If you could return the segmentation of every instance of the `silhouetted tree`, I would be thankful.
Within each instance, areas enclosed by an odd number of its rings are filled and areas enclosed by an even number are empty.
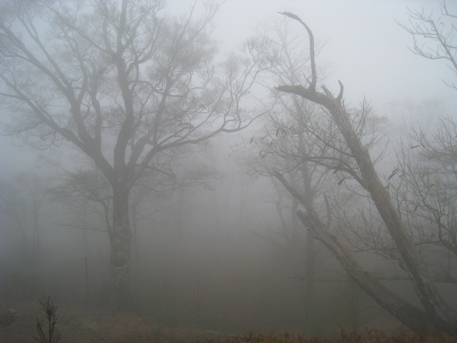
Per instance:
[[[338,160],[345,161],[344,149],[338,141],[336,127],[316,105],[296,95],[286,96],[273,90],[271,96],[274,100],[274,112],[263,118],[264,124],[262,128],[249,142],[257,148],[257,161],[254,165],[255,172],[272,178],[278,194],[276,204],[282,227],[280,231],[287,247],[287,251],[300,259],[300,270],[296,270],[296,275],[304,284],[304,329],[307,334],[312,334],[317,327],[315,312],[315,288],[317,272],[322,272],[322,264],[318,267],[318,250],[315,246],[315,236],[312,230],[302,225],[295,214],[301,206],[300,202],[289,193],[274,176],[280,173],[290,186],[305,197],[308,203],[317,208],[322,208],[322,194],[337,187],[338,178],[332,173],[328,173],[325,163],[317,163],[317,159],[329,163]],[[301,47],[305,42],[301,33],[293,30],[287,20],[267,26],[267,35],[274,43],[269,45],[270,49],[262,51],[266,59],[274,62],[269,71],[276,83],[298,83],[304,73],[308,72],[309,58]],[[293,217],[291,221],[287,216],[290,212]]]
[[[413,46],[410,50],[416,54],[427,59],[434,60],[444,60],[447,64],[450,70],[454,73],[454,77],[457,76],[457,47],[455,43],[457,30],[455,23],[457,20],[457,13],[452,13],[449,8],[445,0],[441,1],[441,13],[439,14],[432,12],[427,13],[423,10],[409,9],[409,24],[398,23],[413,37]],[[457,89],[457,87],[454,82],[444,81],[447,86]]]
[[[408,187],[415,197],[411,204],[415,217],[419,217],[422,221],[422,225],[417,224],[421,234],[422,242],[443,247],[451,254],[457,257],[457,205],[455,201],[457,193],[457,154],[455,148],[457,144],[457,123],[452,116],[440,118],[439,129],[429,135],[421,128],[413,130],[412,141],[409,147],[405,147],[402,156],[402,170],[408,179]],[[412,9],[409,10],[409,25],[399,24],[413,37],[413,46],[411,50],[416,54],[430,60],[444,60],[448,67],[454,75],[454,79],[457,78],[457,41],[456,37],[457,29],[457,13],[452,13],[448,7],[446,1],[442,1],[440,15]],[[444,80],[445,84],[452,88],[457,89],[454,82]],[[448,278],[452,281],[451,274],[448,270]],[[412,156],[414,151],[418,156]]]
[[[111,238],[112,230],[112,210],[113,196],[109,184],[106,179],[96,168],[91,169],[80,169],[66,172],[57,186],[49,189],[49,193],[52,197],[53,201],[57,202],[67,209],[67,215],[64,222],[59,223],[61,226],[73,229],[79,229],[83,230],[85,236],[85,231],[95,231],[106,232]]]
[[[110,258],[113,298],[117,307],[124,308],[130,305],[129,267],[131,238],[129,196],[133,187],[146,171],[173,177],[170,161],[180,156],[187,145],[196,145],[224,132],[236,132],[248,126],[256,115],[253,109],[255,102],[247,103],[248,90],[254,86],[257,74],[267,66],[267,61],[255,61],[257,56],[249,53],[253,44],[246,44],[243,51],[220,66],[213,63],[216,49],[209,35],[210,24],[217,10],[217,6],[207,5],[201,18],[195,20],[194,7],[186,17],[168,18],[159,14],[164,4],[159,0],[131,1],[81,1],[30,1],[11,2],[4,9],[0,18],[0,73],[2,109],[13,114],[9,125],[4,131],[22,136],[27,143],[41,149],[64,145],[75,147],[94,162],[111,188],[112,202],[111,254]]]
[[[324,196],[323,211],[318,210],[306,193],[302,193],[291,185],[280,169],[275,176],[284,186],[301,204],[305,210],[297,213],[303,224],[314,233],[315,237],[329,249],[356,283],[378,303],[412,330],[420,331],[426,328],[456,334],[457,320],[453,312],[443,300],[430,273],[411,236],[407,225],[391,197],[388,185],[382,182],[374,166],[377,157],[371,158],[369,151],[377,139],[367,140],[362,137],[364,132],[371,123],[369,107],[365,104],[358,110],[350,110],[345,104],[343,98],[343,86],[341,82],[339,93],[336,97],[324,85],[321,90],[317,90],[318,76],[315,59],[314,38],[311,29],[297,15],[286,12],[282,14],[300,23],[308,33],[311,75],[306,81],[306,85],[302,85],[298,82],[280,85],[275,89],[305,99],[321,107],[328,121],[330,130],[316,130],[313,121],[308,122],[305,129],[311,131],[316,139],[320,140],[328,150],[304,156],[299,146],[296,152],[307,160],[311,160],[341,178],[340,184],[347,181],[356,184],[358,194],[368,200],[375,210],[379,219],[378,225],[389,238],[391,250],[412,281],[413,286],[423,308],[418,308],[397,295],[376,279],[374,274],[362,266],[344,243],[349,237],[339,235],[330,229],[336,212],[328,198]],[[394,171],[387,179],[387,182],[398,172]]]

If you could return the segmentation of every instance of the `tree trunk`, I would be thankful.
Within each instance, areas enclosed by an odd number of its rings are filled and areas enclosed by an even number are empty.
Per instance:
[[[311,317],[314,311],[313,305],[314,295],[315,262],[315,257],[314,234],[311,229],[307,227],[306,230],[306,249],[305,272],[305,286],[306,308],[306,326],[307,334],[311,334]],[[311,177],[307,162],[304,162],[301,169],[304,186],[304,196],[307,202],[310,206],[314,206],[314,193],[311,181]],[[304,147],[302,135],[299,138],[299,147]]]
[[[113,305],[118,309],[124,310],[129,308],[131,304],[130,275],[130,248],[132,236],[129,220],[129,207],[128,205],[129,191],[118,191],[114,190],[113,213],[113,229],[111,235],[111,252],[110,263],[111,279],[112,301]]]
[[[416,293],[430,318],[435,328],[441,331],[452,332],[456,333],[455,320],[451,315],[450,310],[444,302],[429,274],[425,264],[412,242],[405,229],[396,210],[391,201],[389,192],[383,185],[376,172],[368,152],[362,145],[354,131],[347,115],[341,105],[329,109],[331,114],[344,137],[359,167],[365,189],[368,191],[392,238],[411,277]]]
[[[311,230],[307,228],[306,231],[306,249],[305,272],[305,333],[308,335],[312,334],[313,324],[312,318],[314,311],[314,283],[315,257],[314,238],[313,234]]]
[[[371,297],[381,306],[393,315],[405,325],[412,330],[417,332],[425,329],[430,322],[430,318],[425,312],[418,309],[401,298],[387,288],[363,269],[346,249],[341,245],[336,237],[328,233],[327,227],[321,220],[311,204],[288,183],[283,176],[278,174],[276,177],[285,187],[290,193],[294,197],[302,203],[306,209],[306,214],[300,211],[296,212],[299,218],[307,229],[311,230],[316,238],[329,249],[330,252],[334,255],[351,278]]]
[[[302,212],[298,212],[299,219],[308,227],[310,227],[320,240],[334,255],[351,278],[372,298],[382,307],[388,311],[409,328],[416,332],[425,330],[430,324],[430,316],[409,303],[391,291],[362,268],[337,240],[337,238],[328,234],[320,220],[315,217],[316,214],[306,215]],[[315,225],[317,220],[320,224]]]
[[[425,310],[429,319],[428,325],[434,329],[452,334],[457,334],[457,319],[443,300],[431,278],[423,261],[412,243],[396,210],[391,201],[389,193],[380,180],[375,170],[369,154],[354,131],[352,124],[341,102],[342,88],[340,95],[336,98],[324,87],[324,93],[317,92],[313,89],[308,89],[301,86],[278,86],[277,90],[299,95],[327,109],[338,127],[360,170],[361,184],[369,193],[389,233],[393,240],[410,275],[415,291]],[[351,262],[347,264],[348,272],[365,291],[375,298],[375,293],[380,290],[372,287],[372,292],[368,292],[368,285],[373,282],[363,283],[360,278],[355,277],[359,271],[350,268],[356,268]],[[406,308],[398,309],[394,302],[389,305],[386,303],[382,306],[402,321],[403,314],[408,312]],[[340,262],[344,265],[350,256],[340,245],[334,252],[336,256],[340,249]]]

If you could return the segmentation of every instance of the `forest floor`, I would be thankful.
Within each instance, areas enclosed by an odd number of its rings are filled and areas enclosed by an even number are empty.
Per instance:
[[[306,338],[298,336],[290,336],[286,334],[279,336],[271,336],[251,333],[244,336],[230,336],[208,331],[198,331],[192,328],[168,327],[158,324],[154,318],[130,313],[115,312],[109,309],[100,307],[90,307],[83,305],[71,305],[59,304],[57,311],[59,315],[56,327],[61,331],[60,343],[137,343],[172,342],[239,343],[361,343],[387,343],[391,342],[404,343],[413,343],[417,342],[428,343],[457,343],[457,337],[451,337],[444,335],[416,335],[406,331],[398,332],[394,335],[377,329],[368,330],[362,335],[352,332],[341,331],[340,337],[331,340],[319,338]],[[0,328],[0,343],[26,343],[37,342],[34,338],[38,338],[36,323],[38,318],[47,329],[44,313],[39,303],[35,302],[0,302],[0,315],[7,313],[14,313],[14,321]]]
[[[205,333],[199,334],[196,330],[179,328],[167,328],[157,324],[153,318],[141,316],[130,313],[115,312],[109,309],[100,307],[90,307],[83,305],[72,305],[58,304],[57,312],[59,315],[56,326],[61,331],[61,338],[59,342],[66,343],[125,343],[130,342],[134,343],[151,342],[190,341],[205,340],[213,337],[204,337]],[[0,328],[0,343],[22,343],[37,342],[34,338],[38,336],[35,320],[39,319],[47,330],[47,324],[43,310],[36,300],[35,302],[0,302],[0,314],[8,313],[12,309],[16,319],[8,325]]]

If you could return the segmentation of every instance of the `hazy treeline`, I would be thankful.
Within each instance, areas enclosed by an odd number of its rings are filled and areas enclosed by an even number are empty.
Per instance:
[[[213,3],[202,7],[200,17],[195,7],[182,19],[162,14],[162,1],[124,2],[12,2],[0,18],[2,113],[7,113],[3,133],[20,136],[27,145],[50,152],[40,167],[1,181],[0,192],[1,229],[0,233],[1,295],[4,299],[30,300],[46,292],[58,301],[77,302],[134,310],[167,325],[232,332],[276,330],[320,335],[332,333],[341,325],[357,330],[365,326],[392,327],[400,322],[416,332],[424,327],[455,334],[455,297],[457,245],[456,156],[457,123],[444,105],[392,107],[392,113],[415,112],[415,123],[377,113],[366,100],[357,105],[345,103],[343,81],[337,91],[327,89],[320,65],[315,63],[321,43],[315,42],[312,30],[298,15],[286,12],[246,41],[221,63],[209,27],[220,7]],[[434,38],[450,37],[455,17],[443,2],[440,19],[411,9],[409,33],[428,39],[427,25],[441,19],[443,29],[433,31]],[[439,49],[431,52],[416,40],[413,50],[424,58],[455,61],[454,45],[438,38]],[[431,114],[441,119],[424,128],[417,119]]]

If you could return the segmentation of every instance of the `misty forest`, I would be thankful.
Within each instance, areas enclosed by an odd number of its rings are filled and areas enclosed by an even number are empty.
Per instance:
[[[419,67],[438,94],[451,94],[447,97],[421,96],[411,99],[399,88],[394,99],[374,103],[364,92],[379,74],[396,74],[382,60],[374,61],[369,75],[349,70],[342,79],[331,67],[340,59],[338,51],[325,55],[336,40],[326,40],[307,5],[295,2],[287,9],[278,1],[268,18],[253,17],[242,36],[216,29],[227,8],[240,2],[200,2],[149,0],[4,0],[0,2],[0,156],[9,156],[0,162],[0,341],[79,342],[149,342],[160,340],[238,339],[248,332],[334,339],[347,332],[376,335],[421,334],[457,336],[457,91],[457,9],[453,1],[403,4],[403,13],[391,12],[390,21],[397,33],[408,38],[401,53],[429,68],[446,68],[443,76]],[[224,36],[239,39],[233,47],[224,43]],[[339,32],[339,26],[329,24],[325,32]],[[421,93],[421,82],[406,80]],[[362,91],[354,96],[353,83]],[[377,87],[393,88],[389,83]]]

